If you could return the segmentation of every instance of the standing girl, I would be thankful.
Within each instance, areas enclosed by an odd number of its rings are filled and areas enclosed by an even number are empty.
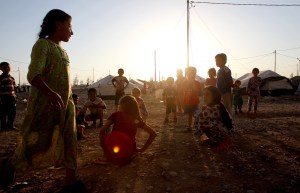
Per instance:
[[[69,59],[66,52],[61,46],[61,42],[68,42],[71,36],[73,35],[71,21],[71,16],[61,10],[55,9],[49,11],[43,20],[39,37],[32,49],[31,60],[27,76],[28,81],[31,85],[30,93],[27,108],[27,113],[21,126],[18,140],[18,144],[12,161],[14,168],[18,171],[24,171],[30,169],[34,169],[43,168],[56,165],[63,165],[66,169],[65,188],[71,191],[78,188],[78,181],[76,181],[77,157],[77,146],[74,103],[72,102],[71,91],[71,84],[69,74]]]
[[[208,145],[214,148],[215,150],[220,151],[229,147],[230,143],[228,135],[233,131],[233,123],[230,115],[224,106],[221,102],[221,94],[216,87],[210,86],[204,88],[204,100],[205,106],[204,104],[196,114],[195,112],[195,118],[194,127],[196,131],[196,134],[202,135],[204,134],[208,137],[204,142]]]
[[[246,113],[250,114],[252,106],[253,103],[254,109],[254,116],[256,116],[257,111],[258,99],[259,95],[260,97],[260,91],[261,79],[259,76],[258,78],[259,70],[258,68],[254,68],[252,71],[253,77],[250,78],[248,83],[247,90],[247,94],[249,95],[248,100],[248,112]]]
[[[193,119],[194,113],[198,108],[199,102],[200,102],[199,98],[201,91],[201,85],[199,81],[195,80],[197,71],[195,67],[189,66],[191,67],[187,67],[185,71],[187,77],[187,81],[185,82],[184,89],[185,87],[184,94],[184,111],[188,116],[188,125],[186,129],[186,131],[191,131],[192,129]]]
[[[135,153],[140,152],[144,152],[152,143],[156,136],[155,131],[148,125],[144,122],[140,114],[137,102],[133,96],[126,95],[121,98],[119,105],[119,110],[111,115],[108,119],[104,126],[100,128],[100,142],[102,149],[103,147],[104,154],[108,162],[109,161],[118,164],[124,164],[129,163],[132,159]],[[143,129],[150,135],[146,142],[141,148],[137,148],[136,143],[136,134],[139,127]],[[104,160],[99,159],[93,163],[103,164]],[[108,134],[107,131],[111,125],[113,125],[112,132]]]

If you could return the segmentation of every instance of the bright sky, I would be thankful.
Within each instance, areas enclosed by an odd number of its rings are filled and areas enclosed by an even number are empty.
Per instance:
[[[86,83],[87,78],[93,79],[93,68],[95,81],[109,74],[117,75],[117,69],[121,67],[125,69],[125,76],[136,79],[148,80],[154,76],[154,50],[156,50],[157,80],[159,75],[165,78],[169,76],[175,77],[177,68],[186,68],[186,20],[187,16],[186,5],[186,0],[119,0],[111,1],[95,0],[83,1],[75,0],[69,1],[53,0],[49,1],[31,0],[21,1],[11,0],[1,2],[0,15],[1,34],[0,39],[0,61],[9,61],[12,67],[12,75],[19,81],[17,69],[20,68],[21,84],[27,82],[26,75],[32,47],[37,38],[42,20],[48,11],[55,8],[62,9],[71,15],[74,34],[68,43],[63,43],[71,62],[71,79],[73,80],[76,75]],[[206,78],[208,68],[215,67],[214,56],[218,53],[223,52],[227,54],[230,67],[234,78],[239,77],[251,71],[253,67],[257,67],[261,70],[274,69],[275,59],[274,51],[277,50],[276,72],[289,78],[292,73],[297,76],[297,66],[300,55],[300,27],[299,23],[300,13],[300,7],[266,7],[195,4],[190,10],[191,36],[190,65],[196,67],[200,76]],[[300,4],[299,0],[211,0],[211,2],[254,3],[289,4]]]

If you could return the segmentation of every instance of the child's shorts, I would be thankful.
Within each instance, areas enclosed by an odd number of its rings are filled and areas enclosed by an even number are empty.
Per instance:
[[[115,97],[115,105],[118,105],[119,103],[120,98],[124,96],[125,94],[125,92],[116,92]]]
[[[176,113],[176,103],[169,103],[171,104],[167,104],[166,107],[166,114],[173,113],[171,112]]]
[[[185,106],[184,109],[184,113],[193,113],[198,109],[198,105],[188,105],[190,106]]]

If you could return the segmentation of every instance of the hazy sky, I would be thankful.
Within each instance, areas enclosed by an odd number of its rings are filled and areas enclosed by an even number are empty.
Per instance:
[[[86,82],[87,78],[93,79],[93,67],[94,69],[94,81],[109,74],[116,75],[119,67],[125,68],[125,76],[148,80],[154,76],[154,50],[156,50],[157,69],[162,77],[173,76],[175,79],[176,69],[186,67],[186,0],[116,0],[112,1],[94,0],[63,0],[42,1],[38,0],[11,0],[7,1],[1,0],[0,13],[0,61],[9,61],[12,67],[12,74],[18,82],[18,68],[20,69],[21,83],[27,82],[26,75],[32,47],[37,38],[42,20],[48,11],[55,8],[62,9],[71,15],[74,34],[68,43],[62,45],[66,50],[71,60],[71,75],[72,81],[77,74],[79,80]],[[275,56],[273,52],[277,49],[277,72],[288,77],[292,74],[296,75],[300,56],[300,7],[272,7],[238,6],[196,4],[190,9],[191,35],[191,51],[190,64],[198,69],[198,74],[205,78],[209,67],[215,67],[214,56],[221,51],[228,55],[228,64],[232,71],[233,77],[239,77],[257,67],[263,70],[269,69],[274,70]],[[291,4],[300,4],[300,0],[232,0],[224,1],[211,0],[211,2],[256,3]]]

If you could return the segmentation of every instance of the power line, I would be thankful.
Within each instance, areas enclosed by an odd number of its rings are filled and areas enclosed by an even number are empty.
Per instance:
[[[278,53],[276,54],[280,55],[290,58],[297,60],[297,58],[295,57],[290,56]]]
[[[207,4],[218,5],[222,5],[239,6],[261,6],[278,7],[296,7],[300,6],[300,4],[264,4],[248,3],[232,3],[222,2],[224,3],[216,2],[209,2],[201,1],[199,2],[195,1],[191,1],[191,3]]]
[[[293,48],[286,49],[280,50],[276,50],[279,51],[287,51],[291,50],[300,49],[300,47],[295,47]]]
[[[28,62],[24,62],[11,59],[0,57],[0,59],[8,61],[17,62],[17,63],[30,64]]]

